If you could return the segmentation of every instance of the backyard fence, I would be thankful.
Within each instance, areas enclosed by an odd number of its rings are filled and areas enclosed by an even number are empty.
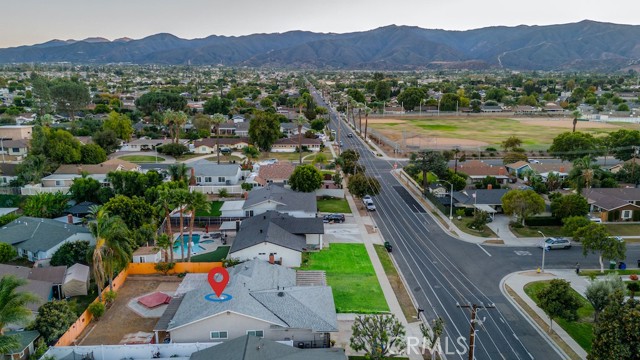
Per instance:
[[[242,189],[240,185],[232,185],[230,186],[190,186],[190,191],[195,192],[200,192],[206,194],[218,194],[220,190],[226,190],[228,194],[232,194],[241,195],[246,191]]]

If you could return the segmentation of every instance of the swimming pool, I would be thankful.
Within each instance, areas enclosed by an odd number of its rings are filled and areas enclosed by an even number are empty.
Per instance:
[[[206,249],[198,245],[200,241],[200,234],[192,234],[192,241],[193,243],[191,249],[193,255]],[[181,247],[180,236],[178,235],[174,244],[174,253],[182,254]],[[184,246],[184,250],[185,256],[188,252],[188,248],[189,234],[183,234]]]

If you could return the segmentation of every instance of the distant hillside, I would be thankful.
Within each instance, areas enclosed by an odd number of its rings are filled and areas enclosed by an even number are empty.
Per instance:
[[[53,40],[39,45],[0,49],[0,63],[47,62],[169,64],[215,65],[319,69],[352,69],[397,70],[452,68],[478,69],[501,68],[521,70],[616,70],[640,63],[640,26],[622,25],[589,21],[576,23],[546,26],[493,27],[464,31],[446,31],[394,25],[363,32],[340,34],[329,34],[295,31],[278,34],[257,34],[239,37],[211,36],[201,39],[186,40],[167,34],[159,34],[136,40],[125,38],[112,41],[96,37],[83,40]]]

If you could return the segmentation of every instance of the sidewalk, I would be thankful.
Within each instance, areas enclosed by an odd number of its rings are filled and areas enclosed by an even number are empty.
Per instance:
[[[525,292],[524,288],[528,283],[556,279],[564,279],[570,282],[573,289],[583,296],[587,286],[589,283],[587,279],[576,274],[574,270],[546,270],[545,273],[538,273],[535,271],[525,271],[513,273],[506,276],[501,280],[500,289],[503,294],[520,313],[553,348],[564,358],[570,358],[554,341],[548,332],[549,322],[548,316],[535,303]],[[563,329],[555,322],[553,324],[553,332],[582,359],[587,359],[587,352]],[[517,295],[541,320],[545,324],[543,328],[517,303],[514,297],[507,292],[507,287]]]
[[[486,224],[498,237],[504,241],[504,245],[509,246],[529,246],[534,247],[538,246],[541,242],[543,238],[542,237],[524,238],[520,238],[515,235],[510,229],[509,224],[512,220],[510,216],[504,215],[495,215],[494,220],[490,223]]]
[[[362,217],[353,198],[350,194],[346,194],[346,198],[362,235],[366,249],[387,302],[391,314],[394,314],[405,327],[407,337],[416,337],[421,339],[422,337],[419,327],[420,322],[416,322],[409,324],[401,308],[396,296],[383,268],[373,245],[376,244],[383,244],[383,240],[379,231],[369,234],[365,225],[371,225],[377,228],[372,217]],[[414,353],[408,355],[411,360],[422,360],[422,356]],[[349,318],[346,314],[341,317]]]

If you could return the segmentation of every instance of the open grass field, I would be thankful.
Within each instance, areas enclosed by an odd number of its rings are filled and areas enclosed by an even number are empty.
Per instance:
[[[331,246],[319,252],[305,253],[301,270],[326,270],[328,285],[332,287],[336,311],[340,313],[384,313],[390,311],[366,250],[363,244],[331,244]]]
[[[572,289],[575,296],[579,298],[582,306],[578,309],[578,315],[579,319],[576,321],[568,321],[561,319],[554,319],[554,326],[561,326],[585,351],[589,352],[591,349],[591,344],[593,336],[593,326],[594,310],[590,303],[586,299]],[[526,294],[537,304],[539,303],[536,293],[548,285],[548,281],[538,281],[526,285],[524,289]]]
[[[224,201],[211,201],[209,204],[209,209],[207,210],[199,210],[196,212],[196,216],[214,216],[218,217],[221,216],[220,208],[221,208],[224,203]]]
[[[546,150],[552,142],[553,138],[561,133],[572,130],[572,118],[546,119],[517,119],[470,116],[454,118],[450,117],[432,118],[408,118],[404,119],[397,117],[369,119],[369,126],[394,141],[402,143],[404,133],[406,144],[427,147],[444,149],[459,146],[463,148],[473,148],[490,146],[498,148],[502,141],[511,136],[516,136],[523,140],[523,147],[528,150]],[[633,124],[588,122],[579,121],[576,130],[593,134],[595,136],[615,131],[620,129],[633,127]]]
[[[317,201],[318,211],[322,212],[333,213],[352,213],[348,203],[346,199],[320,199]]]
[[[152,155],[125,155],[118,158],[123,160],[128,161],[135,163],[150,163],[161,162],[165,161],[165,159],[161,157],[157,157]]]

